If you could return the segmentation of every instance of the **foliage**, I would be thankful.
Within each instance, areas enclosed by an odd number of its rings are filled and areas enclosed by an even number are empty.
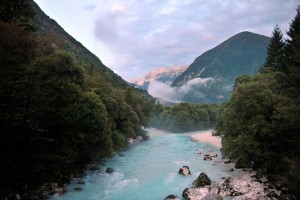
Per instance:
[[[300,92],[300,86],[299,88],[300,82],[300,46],[299,48],[300,40],[300,6],[298,6],[296,15],[291,24],[290,23],[290,28],[287,34],[289,37],[287,40],[286,48],[287,54],[286,58],[287,56],[288,71],[289,75],[292,79],[292,83],[295,88],[298,88],[298,92]]]
[[[217,106],[216,104],[200,104],[181,103],[171,107],[164,107],[159,104],[156,105],[153,117],[150,122],[150,125],[158,128],[174,132],[182,132],[193,131],[203,129],[213,128],[216,122]]]
[[[13,0],[15,1],[7,0],[2,0],[0,3],[0,20],[3,21],[19,20],[24,21],[28,21],[28,19],[34,15],[34,13],[32,9],[31,10],[30,0]]]
[[[300,171],[299,157],[300,149],[299,145],[300,139],[300,101],[299,90],[300,86],[299,81],[299,60],[300,50],[299,46],[300,30],[299,22],[300,18],[300,9],[298,7],[296,16],[291,24],[291,29],[287,32],[290,37],[287,42],[276,46],[273,42],[270,43],[268,56],[266,64],[262,68],[261,73],[252,77],[241,77],[237,79],[231,99],[226,103],[221,106],[217,123],[216,134],[222,136],[223,149],[224,153],[233,158],[238,160],[242,160],[246,165],[261,169],[270,175],[274,175],[288,186],[290,190],[299,196],[299,191],[300,183],[297,175]],[[278,28],[276,25],[273,35],[272,42],[278,36]],[[276,70],[265,70],[270,67]],[[279,61],[277,58],[285,58]],[[277,38],[277,42],[282,40]]]
[[[99,161],[126,147],[127,139],[142,133],[141,127],[147,124],[153,109],[154,103],[148,99],[139,91],[125,84],[116,76],[110,75],[109,70],[103,70],[103,67],[87,66],[91,63],[82,61],[80,57],[75,58],[64,50],[63,42],[58,40],[56,34],[49,37],[44,37],[28,31],[22,23],[14,19],[5,21],[1,18],[0,25],[0,152],[1,159],[0,172],[0,199],[4,199],[9,194],[21,194],[22,198],[26,200],[41,185],[55,180],[60,177],[81,171],[89,163]],[[111,84],[114,80],[119,83]]]

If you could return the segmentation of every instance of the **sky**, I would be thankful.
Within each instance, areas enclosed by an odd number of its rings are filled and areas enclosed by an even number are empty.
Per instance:
[[[166,66],[190,65],[198,56],[236,34],[243,31],[247,31],[271,37],[274,26],[278,24],[284,34],[287,31],[291,22],[295,16],[298,0],[34,0],[47,15],[59,23],[66,31],[98,57],[109,68],[126,80],[139,77],[155,68]]]

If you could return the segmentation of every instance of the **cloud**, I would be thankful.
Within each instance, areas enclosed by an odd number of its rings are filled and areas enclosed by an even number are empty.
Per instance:
[[[189,92],[193,92],[199,98],[203,98],[206,96],[201,91],[207,90],[214,82],[214,78],[210,77],[208,78],[196,78],[189,81],[184,85],[178,88],[172,87],[168,84],[163,83],[158,81],[151,81],[148,87],[148,93],[154,97],[159,98],[166,100],[170,102],[177,103],[183,101],[183,99]]]
[[[114,54],[114,58],[108,66],[118,71],[123,78],[129,78],[138,77],[155,67],[185,64],[191,64],[196,57],[219,44],[230,37],[242,31],[249,31],[265,35],[270,36],[275,25],[278,24],[282,28],[283,32],[288,29],[289,23],[293,18],[295,14],[295,10],[298,3],[294,0],[286,0],[283,4],[281,0],[268,0],[264,1],[256,0],[242,1],[244,0],[230,1],[214,0],[210,1],[196,0],[192,0],[178,1],[174,0],[164,1],[142,1],[133,0],[129,1],[115,1],[106,12],[99,13],[94,25],[96,38],[106,45]]]
[[[208,78],[195,78],[191,80],[188,81],[185,85],[181,86],[178,90],[179,93],[184,95],[192,90],[198,90],[202,88],[208,89],[211,85],[213,82],[214,84],[214,78],[210,77]]]
[[[170,102],[178,102],[179,100],[178,96],[177,95],[177,89],[170,86],[170,85],[157,81],[151,81],[148,87],[148,93],[154,97],[164,99]]]

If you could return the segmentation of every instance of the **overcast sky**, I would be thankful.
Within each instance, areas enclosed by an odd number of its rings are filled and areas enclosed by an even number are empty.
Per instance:
[[[296,8],[299,3],[298,0],[34,0],[42,9],[48,15],[59,23],[66,31],[100,58],[103,63],[125,79],[137,78],[154,68],[184,64],[190,65],[196,57],[234,35],[243,31],[249,31],[267,36],[271,36],[274,27],[277,23],[283,32],[287,31],[292,20],[296,14]]]

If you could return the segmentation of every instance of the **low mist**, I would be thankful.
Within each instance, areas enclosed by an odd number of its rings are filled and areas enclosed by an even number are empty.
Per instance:
[[[205,95],[205,91],[208,90],[215,80],[211,77],[208,78],[195,78],[189,81],[185,84],[180,87],[172,87],[168,84],[157,81],[153,81],[149,83],[148,89],[148,93],[154,97],[158,98],[163,99],[169,102],[176,103],[182,102],[185,96],[192,92],[194,96],[195,95],[199,98],[203,98],[207,95]]]

